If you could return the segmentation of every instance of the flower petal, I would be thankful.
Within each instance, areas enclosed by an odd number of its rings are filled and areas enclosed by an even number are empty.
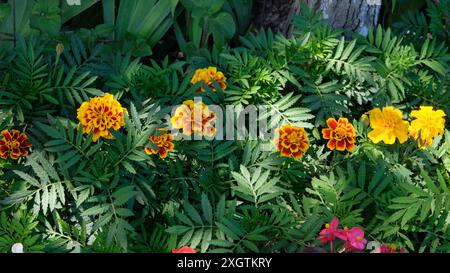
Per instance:
[[[327,124],[332,130],[333,128],[333,130],[337,128],[338,124],[338,123],[334,118],[330,118],[327,120]]]

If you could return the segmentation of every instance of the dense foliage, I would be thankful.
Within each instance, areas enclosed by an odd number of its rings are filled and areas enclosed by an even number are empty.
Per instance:
[[[390,28],[379,26],[364,37],[345,38],[340,30],[333,30],[320,19],[320,14],[304,6],[294,21],[295,30],[291,39],[265,30],[249,30],[251,1],[238,0],[218,1],[138,1],[132,6],[126,1],[103,1],[104,22],[93,28],[72,30],[70,21],[97,1],[85,1],[73,10],[57,1],[23,1],[16,46],[6,40],[1,43],[0,62],[0,140],[0,204],[0,252],[10,252],[13,244],[22,243],[26,252],[169,252],[176,247],[189,246],[200,252],[301,252],[312,247],[330,248],[318,236],[326,223],[337,217],[343,226],[354,227],[358,239],[362,228],[366,241],[391,244],[410,252],[450,252],[450,139],[449,122],[440,130],[443,113],[450,116],[448,30],[450,0],[430,1],[427,11],[406,17]],[[187,127],[177,117],[183,109],[171,112],[174,105],[193,107],[194,97],[201,97],[207,111],[209,105],[228,106],[267,105],[275,115],[266,115],[271,126],[280,125],[280,139],[252,140],[184,140],[160,130],[171,125],[187,133]],[[395,136],[375,136],[378,116],[371,110],[388,106],[395,108],[389,117],[414,128],[414,120],[420,120],[420,106],[431,106],[436,117],[423,122],[436,134],[425,135],[425,129],[408,136],[396,131]],[[301,151],[284,150],[280,143],[294,133],[303,139]],[[105,124],[95,113],[99,105],[107,105],[114,122]],[[8,30],[10,5],[1,4],[0,27]],[[333,142],[335,123],[342,121],[348,133]],[[180,51],[174,57],[156,44],[174,46]],[[191,133],[215,134],[209,128],[193,126]],[[5,150],[8,139],[16,139],[17,149]],[[203,127],[215,120],[212,112],[203,119]],[[53,14],[47,23],[39,9]],[[337,143],[346,138],[344,149]],[[239,119],[240,113],[235,111],[232,118]],[[213,70],[211,79],[204,76]],[[150,55],[156,47],[159,53]]]

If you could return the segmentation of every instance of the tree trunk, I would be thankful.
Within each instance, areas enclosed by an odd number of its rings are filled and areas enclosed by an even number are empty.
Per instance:
[[[253,4],[254,10],[254,24],[258,29],[263,28],[269,28],[275,32],[280,32],[288,36],[292,31],[293,28],[292,23],[292,19],[294,15],[299,13],[300,9],[300,4],[299,0],[254,0],[255,3]]]
[[[335,28],[343,28],[347,30],[357,32],[363,35],[367,35],[369,27],[375,27],[378,22],[381,5],[381,0],[305,0],[310,6],[322,11],[324,19],[327,19],[330,25]],[[300,0],[255,0],[254,8],[254,23],[257,28],[263,27],[272,29],[273,31],[282,33],[289,36],[292,31],[292,17],[300,11]]]

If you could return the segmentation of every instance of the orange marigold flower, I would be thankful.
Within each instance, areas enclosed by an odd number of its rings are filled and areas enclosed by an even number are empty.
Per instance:
[[[76,115],[82,124],[83,132],[88,134],[93,133],[93,141],[96,142],[102,137],[108,139],[112,139],[113,137],[110,131],[111,129],[116,131],[125,125],[124,114],[126,111],[116,99],[110,94],[106,93],[103,97],[99,97],[91,98],[89,102],[84,102],[78,110]]]
[[[206,85],[210,87],[213,91],[217,91],[212,82],[212,78],[213,79],[218,83],[222,90],[225,90],[227,87],[227,79],[222,72],[218,71],[216,67],[207,67],[209,68],[205,68],[197,69],[191,81],[192,84],[196,84],[196,83],[201,81]],[[197,92],[205,92],[205,88],[204,87],[200,87]]]
[[[339,118],[338,122],[334,118],[330,118],[326,121],[329,128],[322,130],[323,138],[328,140],[327,147],[331,150],[337,149],[339,151],[352,151],[355,147],[355,138],[356,136],[355,129],[351,123],[345,118]]]
[[[20,159],[18,158],[27,156],[29,152],[29,148],[32,147],[32,144],[28,142],[28,138],[25,133],[23,133],[17,130],[5,130],[1,132],[2,137],[0,140],[0,158],[5,159],[9,157],[14,160]]]
[[[309,140],[306,133],[305,129],[301,127],[286,125],[281,128],[276,129],[276,132],[280,134],[280,137],[275,139],[274,146],[281,152],[281,156],[286,157],[291,157],[295,159],[302,159],[303,155],[309,148]]]
[[[183,105],[179,106],[176,110],[174,115],[171,119],[171,123],[174,128],[178,129],[182,129],[185,135],[190,135],[193,133],[197,133],[204,136],[213,137],[216,132],[216,128],[214,127],[214,123],[216,120],[216,114],[212,111],[210,111],[207,105],[202,102],[194,103],[193,99],[183,102]]]
[[[169,134],[165,134],[156,136],[152,136],[149,138],[149,142],[150,141],[158,147],[158,149],[155,149],[147,147],[145,148],[145,152],[149,155],[159,154],[160,158],[165,159],[168,155],[168,151],[173,151],[175,146],[173,142],[174,138],[172,134],[168,133]]]

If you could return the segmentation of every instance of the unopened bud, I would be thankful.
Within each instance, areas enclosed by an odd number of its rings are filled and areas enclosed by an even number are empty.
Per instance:
[[[367,114],[363,114],[361,117],[360,121],[366,126],[368,127],[370,124],[370,120],[368,115]]]
[[[64,50],[64,45],[62,43],[58,43],[56,47],[56,52],[59,57],[63,52]]]

